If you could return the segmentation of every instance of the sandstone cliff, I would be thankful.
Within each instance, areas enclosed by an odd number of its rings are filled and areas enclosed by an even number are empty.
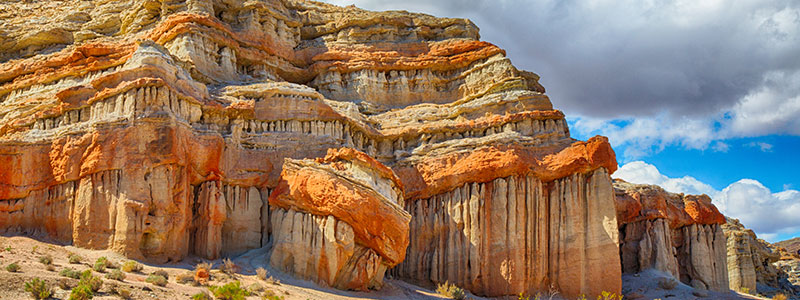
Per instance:
[[[603,291],[620,293],[619,229],[610,175],[616,168],[615,154],[603,136],[584,142],[571,139],[563,113],[554,109],[536,74],[516,69],[500,48],[479,40],[477,27],[469,21],[402,12],[373,12],[306,1],[229,1],[215,0],[161,1],[130,0],[103,2],[16,2],[0,4],[0,230],[8,234],[44,235],[79,247],[113,250],[131,257],[158,262],[178,261],[191,254],[209,258],[236,255],[253,248],[273,246],[272,265],[302,277],[349,289],[378,287],[384,269],[397,265],[390,273],[409,281],[425,283],[452,282],[486,296],[529,294],[554,287],[569,297],[585,294],[591,298]],[[691,260],[692,255],[716,253],[721,233],[714,218],[662,229],[682,241],[677,249],[695,268],[675,269],[675,273],[713,289],[728,283],[715,267]],[[372,216],[350,211],[358,206],[347,192],[322,189],[336,196],[320,202],[307,187],[312,181],[318,187],[352,187],[349,192],[364,194],[368,207],[381,208]],[[295,246],[323,241],[331,247],[315,246],[313,254],[303,256]],[[655,226],[656,217],[629,226]],[[27,18],[34,9],[50,17]],[[685,206],[700,209],[707,207],[699,200]],[[358,150],[330,153],[342,147]]]
[[[696,289],[707,289],[717,291],[725,291],[729,290],[726,238],[721,225],[725,223],[725,218],[711,202],[710,198],[705,195],[696,196],[670,193],[657,186],[632,184],[616,179],[614,185],[617,204],[617,219],[620,231],[620,251],[623,273],[636,273],[649,269],[654,269],[665,272]]]
[[[745,228],[737,219],[727,218],[727,223],[722,226],[727,239],[728,269],[731,289],[754,294],[761,294],[771,296],[777,293],[782,293],[789,296],[793,299],[800,298],[800,267],[800,259],[758,238],[752,230]]]

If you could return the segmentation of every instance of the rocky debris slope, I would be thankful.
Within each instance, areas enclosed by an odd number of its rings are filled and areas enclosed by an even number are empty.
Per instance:
[[[619,232],[610,175],[616,168],[615,154],[603,136],[584,142],[571,139],[564,115],[554,108],[535,74],[515,68],[500,47],[479,40],[477,27],[469,21],[402,12],[375,12],[314,2],[286,0],[240,1],[205,0],[163,1],[132,0],[91,3],[69,0],[0,3],[0,228],[6,234],[44,235],[83,248],[112,250],[134,258],[157,262],[176,262],[191,254],[209,258],[234,256],[254,248],[274,246],[275,263],[296,274],[343,288],[377,287],[384,267],[398,265],[391,273],[405,280],[429,284],[450,281],[483,296],[530,294],[553,287],[569,298],[583,293],[592,298],[603,291],[620,292]],[[348,214],[344,195],[324,212],[313,200],[290,194],[303,169],[326,174],[330,184],[368,185],[362,191],[375,197],[373,204],[386,209],[387,226],[372,228],[361,216]],[[334,172],[322,162],[308,162],[302,159],[326,157],[329,149],[352,148],[391,169],[398,179],[387,181],[381,167]],[[712,220],[682,225],[686,240],[678,250],[691,254],[716,252],[717,230]],[[328,257],[330,249],[319,248],[302,268],[288,259],[293,252],[280,250],[281,243],[307,243],[322,237],[355,256]],[[686,269],[686,275],[714,289],[722,280],[715,273]],[[403,215],[403,209],[410,215],[407,238],[401,238]],[[365,258],[376,267],[362,269],[350,260]],[[295,235],[304,230],[317,230],[313,236]],[[28,17],[41,11],[47,17]]]
[[[748,293],[772,296],[779,292],[794,298],[800,298],[800,258],[785,251],[758,238],[752,230],[745,228],[737,219],[727,218],[727,222],[721,226],[727,239],[728,269],[731,289]]]
[[[683,283],[700,290],[729,291],[729,282],[726,258],[726,239],[721,226],[726,220],[706,195],[687,195],[670,193],[657,186],[633,184],[615,179],[614,184],[620,235],[620,253],[623,273],[632,274],[653,269],[669,274]]]

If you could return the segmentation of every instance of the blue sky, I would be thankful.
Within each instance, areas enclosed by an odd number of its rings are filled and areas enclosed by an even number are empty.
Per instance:
[[[352,5],[371,10],[405,10],[449,17],[468,18],[480,27],[481,38],[505,49],[516,67],[538,73],[555,107],[566,113],[573,136],[582,140],[597,134],[608,136],[617,154],[620,168],[613,176],[639,183],[658,184],[672,192],[707,193],[725,214],[739,219],[763,238],[773,241],[800,235],[800,166],[800,2],[791,0],[687,1],[596,0],[592,1],[524,0],[328,0],[337,5]]]

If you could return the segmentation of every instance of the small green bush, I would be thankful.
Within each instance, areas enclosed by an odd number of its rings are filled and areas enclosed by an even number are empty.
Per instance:
[[[81,278],[79,282],[79,286],[84,285],[88,286],[93,293],[99,291],[103,284],[103,282],[101,278],[94,276],[93,275],[91,270],[86,270],[81,274]]]
[[[131,292],[129,289],[115,285],[110,285],[109,289],[111,293],[118,296],[122,299],[131,299]]]
[[[284,298],[284,297],[277,294],[274,291],[270,290],[266,290],[262,296],[262,299],[273,300],[283,300]]]
[[[199,293],[192,295],[192,300],[211,300],[211,296],[210,296],[205,292],[199,292]]]
[[[167,285],[168,281],[164,276],[158,275],[150,275],[146,278],[146,282],[150,283],[155,285],[162,286],[162,287]]]
[[[248,297],[249,292],[241,287],[239,281],[235,281],[221,286],[212,286],[208,288],[213,294],[215,298],[222,300],[244,300],[247,295]]]
[[[106,278],[113,280],[122,281],[126,278],[126,277],[125,273],[119,270],[114,270],[106,274]]]
[[[39,258],[39,262],[45,265],[51,265],[53,261],[53,260],[52,256],[48,255],[44,255],[46,256],[40,256]]]
[[[59,272],[59,275],[62,276],[75,279],[80,279],[81,277],[81,273],[71,268],[67,267],[66,267]]]
[[[165,279],[169,279],[169,274],[164,270],[162,268],[151,273],[153,275],[161,276],[165,278]]]
[[[93,270],[98,271],[96,272],[104,273],[109,264],[108,260],[104,257],[99,257],[101,258],[98,258],[93,266]]]
[[[191,283],[194,282],[194,273],[190,271],[189,271],[182,273],[175,276],[175,278],[176,282],[183,284]]]
[[[129,260],[122,265],[121,270],[127,272],[141,272],[143,268],[142,265],[135,261]]]
[[[447,282],[443,284],[439,284],[437,287],[436,292],[441,295],[452,299],[461,300],[466,299],[466,295],[463,289],[456,286]]]
[[[12,263],[6,266],[6,270],[9,272],[18,272],[20,270],[20,266],[16,263]]]
[[[191,299],[194,300],[211,300],[211,298],[208,294],[204,292],[202,292],[192,295]]]
[[[25,291],[30,293],[33,298],[38,300],[39,299],[46,299],[50,298],[53,293],[51,289],[47,286],[45,282],[39,278],[34,278],[30,281],[25,283]]]
[[[58,281],[58,286],[63,290],[68,290],[72,288],[72,286],[67,278],[60,278]]]
[[[91,288],[88,284],[79,284],[78,286],[74,287],[71,291],[70,295],[69,300],[88,300],[93,298],[94,294]]]
[[[81,263],[83,259],[80,255],[72,253],[73,254],[69,254],[68,259],[68,260],[70,264],[79,264]]]

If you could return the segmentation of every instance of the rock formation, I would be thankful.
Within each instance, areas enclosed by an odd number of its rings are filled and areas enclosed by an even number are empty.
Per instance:
[[[386,269],[393,267],[403,260],[408,243],[410,215],[400,206],[404,203],[401,183],[391,170],[362,152],[347,148],[337,150],[331,149],[323,160],[298,160],[286,159],[279,184],[268,200],[273,209],[270,216],[274,239],[270,262],[273,267],[296,274],[302,278],[316,280],[337,288],[366,290],[372,287],[380,287]]]
[[[675,278],[697,289],[707,289],[717,291],[727,291],[729,284],[726,257],[727,250],[725,237],[721,225],[725,223],[725,219],[706,195],[687,195],[670,193],[657,186],[632,184],[616,179],[614,185],[617,204],[617,219],[620,231],[620,252],[623,273],[636,273],[651,268],[671,274]]]
[[[793,256],[787,252],[782,252],[780,248],[776,247],[757,237],[753,231],[746,228],[737,219],[727,218],[727,222],[722,227],[727,240],[727,257],[730,288],[742,292],[772,296],[777,293],[782,293],[789,296],[800,297],[800,258]]]
[[[402,279],[427,284],[448,281],[485,296],[530,294],[553,287],[568,297],[620,291],[619,230],[610,175],[616,168],[616,156],[603,136],[584,142],[571,139],[563,113],[554,109],[536,74],[516,69],[500,48],[479,40],[478,29],[470,21],[403,12],[379,12],[294,0],[234,1],[210,0],[164,1],[131,0],[99,2],[7,2],[0,5],[0,197],[0,228],[4,233],[42,235],[80,247],[113,250],[134,258],[160,262],[177,261],[191,254],[209,258],[236,255],[250,249],[272,245],[272,265],[336,287],[359,289],[379,286],[384,269]],[[671,222],[664,239],[677,238],[682,246],[673,249],[696,269],[674,269],[677,274],[714,289],[727,280],[690,257],[716,253],[721,235],[714,215],[706,220],[702,198],[684,205],[690,217]],[[622,227],[654,227],[660,217],[625,216]],[[287,247],[326,241],[301,258]],[[380,208],[377,220],[362,210],[367,207]],[[314,190],[310,184],[348,189]],[[344,191],[369,195],[357,200]],[[317,198],[319,192],[334,193],[331,198]],[[46,17],[28,18],[33,10]]]

